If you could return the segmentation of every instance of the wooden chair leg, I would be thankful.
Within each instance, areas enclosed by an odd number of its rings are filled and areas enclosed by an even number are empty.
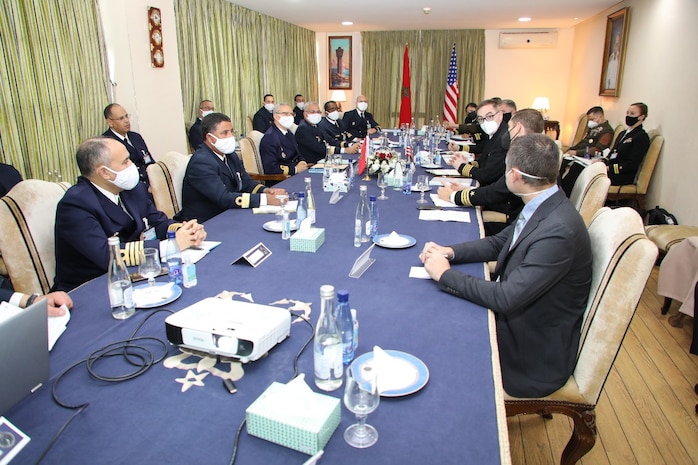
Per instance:
[[[560,463],[562,465],[574,465],[594,446],[596,437],[595,413],[593,409],[583,411],[577,410],[571,416],[574,422],[574,429],[571,437],[563,452]]]
[[[668,312],[670,308],[672,301],[672,299],[668,297],[665,297],[664,302],[664,303],[661,309],[661,313],[662,315],[666,315]]]

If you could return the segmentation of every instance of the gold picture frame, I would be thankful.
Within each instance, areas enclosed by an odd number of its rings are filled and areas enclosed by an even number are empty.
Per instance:
[[[607,18],[606,34],[602,66],[602,70],[599,94],[601,96],[619,97],[620,93],[626,50],[629,28],[629,6],[610,14]]]
[[[352,88],[352,36],[330,36],[328,39],[329,89],[342,89],[347,90]]]

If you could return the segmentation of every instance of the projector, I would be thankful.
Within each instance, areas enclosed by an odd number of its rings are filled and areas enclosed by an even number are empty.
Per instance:
[[[207,298],[167,317],[165,321],[167,339],[172,343],[183,347],[218,355],[237,358],[244,363],[257,360],[290,335],[291,316],[289,311],[281,308],[238,301],[215,298]]]

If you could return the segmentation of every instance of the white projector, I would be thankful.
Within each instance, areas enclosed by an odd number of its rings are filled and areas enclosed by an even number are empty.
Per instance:
[[[165,321],[167,338],[173,344],[200,351],[237,358],[244,363],[259,359],[290,334],[291,316],[289,311],[281,308],[238,301],[215,298],[207,298],[167,317]]]

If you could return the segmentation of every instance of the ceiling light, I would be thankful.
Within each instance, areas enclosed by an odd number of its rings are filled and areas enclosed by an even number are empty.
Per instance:
[[[522,17],[518,18],[518,21],[521,22],[527,22],[531,21],[531,18],[529,17]]]
[[[426,8],[423,8],[423,13],[426,15],[430,14],[431,10],[432,9],[428,7],[424,7]]]
[[[349,26],[353,25],[353,22],[351,21],[343,21],[341,24],[344,26]]]

